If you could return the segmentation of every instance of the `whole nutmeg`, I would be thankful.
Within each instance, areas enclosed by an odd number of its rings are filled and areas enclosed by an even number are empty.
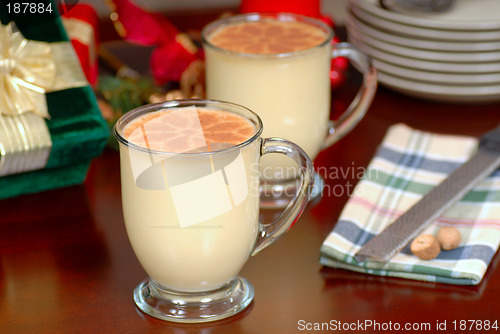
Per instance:
[[[410,246],[411,252],[418,257],[423,260],[431,260],[437,257],[441,250],[440,246],[436,238],[433,235],[427,234],[425,235],[421,235],[414,239]]]
[[[451,250],[457,248],[460,244],[462,240],[462,237],[460,233],[457,228],[451,227],[442,227],[437,233],[436,238],[438,241],[442,250]]]

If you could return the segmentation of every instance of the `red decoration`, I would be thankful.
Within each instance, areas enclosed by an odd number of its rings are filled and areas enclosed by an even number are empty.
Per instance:
[[[136,5],[130,0],[109,0],[108,3],[112,5],[113,13],[111,17],[119,34],[126,40],[141,45],[156,46],[149,61],[153,76],[157,84],[162,85],[170,81],[179,82],[183,73],[195,60],[203,59],[202,50],[197,48],[188,37],[178,31],[176,27],[164,17],[156,13],[149,12]],[[320,14],[320,0],[241,0],[240,7],[240,12],[244,13],[251,12],[289,12],[321,19],[334,28],[333,20],[329,17]],[[344,72],[348,63],[346,59],[340,58],[332,60],[332,71],[330,75],[333,89],[343,82]],[[337,43],[340,39],[334,38],[333,43]]]
[[[170,81],[180,81],[181,75],[188,67],[192,62],[200,58],[200,52],[189,38],[180,33],[176,27],[164,17],[156,13],[147,12],[133,3],[129,0],[111,0],[114,12],[112,16],[117,30],[124,39],[137,44],[151,46],[156,46],[152,54],[150,61],[153,77],[158,85],[162,85]]]
[[[241,0],[240,7],[240,13],[263,12],[271,13],[282,12],[287,12],[299,14],[311,17],[320,18],[320,0]]]
[[[98,17],[96,12],[90,5],[82,4],[75,4],[70,10],[66,10],[61,6],[60,11],[62,15],[62,22],[78,57],[84,73],[88,81],[91,85],[95,85],[98,77],[98,48],[99,44],[98,27]]]

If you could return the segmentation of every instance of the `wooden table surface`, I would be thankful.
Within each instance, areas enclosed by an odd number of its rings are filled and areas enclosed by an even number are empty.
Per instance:
[[[356,175],[326,180],[327,186],[346,190],[333,193],[308,206],[302,217],[284,237],[249,261],[241,272],[255,287],[255,299],[245,311],[229,319],[202,325],[185,325],[166,322],[147,316],[136,308],[132,299],[132,290],[146,275],[135,257],[127,239],[121,210],[119,161],[117,152],[108,149],[92,163],[85,184],[32,195],[27,195],[0,201],[0,333],[293,333],[332,332],[359,333],[383,332],[359,325],[372,323],[388,330],[396,323],[420,328],[422,333],[429,323],[434,333],[440,325],[439,333],[480,332],[475,330],[454,330],[452,321],[477,320],[500,321],[500,283],[499,254],[495,256],[482,282],[477,286],[467,287],[372,276],[345,271],[322,268],[319,263],[320,246],[334,225],[348,197],[348,192],[358,181]],[[500,123],[500,102],[481,105],[457,105],[419,100],[380,87],[370,110],[357,127],[339,143],[321,153],[314,163],[319,166],[343,169],[366,167],[389,126],[400,121],[419,129],[448,133],[478,136]],[[345,108],[356,89],[356,80],[351,80],[341,89],[334,92],[332,110],[334,115]],[[349,324],[353,331],[310,330],[315,323]],[[499,332],[498,328],[486,332]]]

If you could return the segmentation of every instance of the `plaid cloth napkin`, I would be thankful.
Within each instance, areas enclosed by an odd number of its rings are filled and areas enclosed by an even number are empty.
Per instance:
[[[422,233],[435,235],[440,226],[454,226],[460,231],[463,240],[458,248],[448,251],[442,251],[436,259],[428,261],[421,260],[412,254],[408,246],[386,263],[369,260],[359,264],[353,256],[368,240],[379,233],[419,199],[471,156],[477,148],[478,140],[471,137],[443,135],[414,130],[403,124],[396,124],[390,128],[377,152],[341,213],[340,219],[322,245],[320,262],[325,266],[346,269],[375,275],[401,277],[410,279],[466,285],[478,285],[500,244],[500,170],[496,170],[490,177],[480,183],[459,202],[449,209],[435,222]]]

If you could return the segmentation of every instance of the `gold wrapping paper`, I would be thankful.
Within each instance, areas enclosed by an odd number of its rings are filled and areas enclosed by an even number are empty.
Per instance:
[[[44,119],[50,118],[48,110],[45,93],[49,92],[88,85],[70,41],[51,43],[27,40],[16,27],[13,22],[5,26],[0,24],[0,176],[24,172],[43,168],[47,163],[52,145],[50,134]]]

